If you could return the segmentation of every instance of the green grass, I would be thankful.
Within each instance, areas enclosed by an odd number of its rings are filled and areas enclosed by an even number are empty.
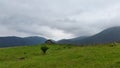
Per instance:
[[[111,47],[110,44],[108,44],[106,45],[88,46],[80,47],[80,46],[62,45],[48,45],[49,49],[48,48],[47,54],[43,54],[41,50],[40,49],[41,45],[31,46],[16,47],[8,48],[1,48],[0,51],[0,68],[120,68],[120,44],[116,44],[116,46]],[[22,58],[24,59],[21,59]]]

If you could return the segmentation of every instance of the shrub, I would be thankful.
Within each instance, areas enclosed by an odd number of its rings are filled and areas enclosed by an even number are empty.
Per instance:
[[[117,46],[117,43],[115,42],[109,45],[111,47]]]
[[[41,49],[44,54],[46,54],[46,52],[49,48],[46,46],[42,46]]]
[[[47,40],[46,42],[45,40],[45,44],[54,44],[56,43],[51,40]]]

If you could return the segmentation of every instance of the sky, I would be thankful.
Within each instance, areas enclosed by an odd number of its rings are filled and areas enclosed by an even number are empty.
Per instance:
[[[45,37],[45,38],[57,40],[64,39],[72,38],[82,36],[89,36],[98,33],[107,28],[116,26],[120,26],[120,0],[0,0],[0,36],[17,36],[21,37],[34,36],[38,36]]]

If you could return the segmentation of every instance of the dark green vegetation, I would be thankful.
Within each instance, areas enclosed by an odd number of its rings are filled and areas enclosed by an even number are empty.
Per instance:
[[[41,45],[31,46],[16,47],[10,48],[1,48],[0,51],[0,68],[120,68],[120,44],[116,43],[112,44],[99,45],[91,46],[81,46],[63,45],[55,45],[57,44],[51,45],[45,45],[49,47],[48,51],[47,51],[46,55],[43,55],[41,50],[40,49]]]
[[[43,46],[41,46],[41,50],[42,50],[45,55],[46,53],[49,48],[45,45]]]

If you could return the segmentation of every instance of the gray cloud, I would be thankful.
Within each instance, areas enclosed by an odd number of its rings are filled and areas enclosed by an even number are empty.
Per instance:
[[[20,36],[35,36],[33,35],[42,36],[48,38],[56,39],[56,40],[64,38],[70,38],[80,36],[88,35],[92,35],[101,31],[104,29],[115,26],[120,26],[120,5],[120,1],[118,0],[0,0],[0,36],[13,36],[11,35]]]

